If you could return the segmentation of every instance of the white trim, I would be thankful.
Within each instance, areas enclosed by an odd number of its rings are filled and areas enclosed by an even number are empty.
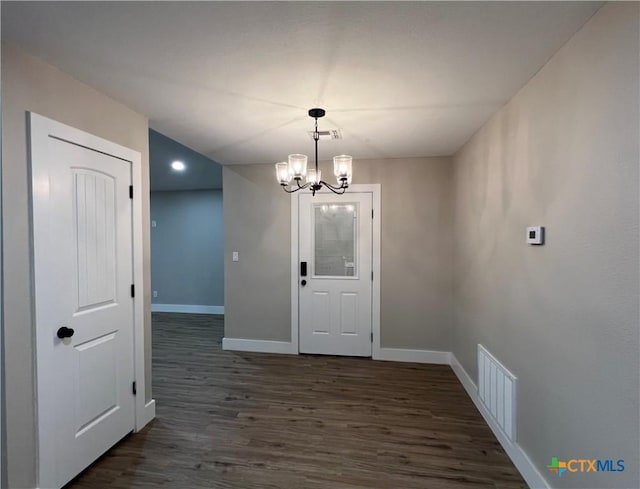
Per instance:
[[[381,184],[351,184],[347,192],[358,193],[371,193],[374,216],[372,224],[372,269],[374,276],[372,287],[372,331],[373,335],[372,354],[373,359],[379,354],[380,346],[380,297],[381,275]],[[299,289],[298,285],[299,247],[299,192],[291,194],[291,341],[295,348],[295,353],[299,353]],[[331,194],[330,190],[322,189],[316,193]]]
[[[381,326],[380,322],[381,308],[381,279],[382,275],[381,264],[381,219],[382,215],[381,208],[381,184],[375,184],[373,192],[373,202],[372,202],[374,214],[373,225],[373,262],[374,278],[372,292],[372,308],[373,306],[372,323],[373,342],[372,347],[372,357],[380,352],[381,346]]]
[[[154,419],[156,414],[156,402],[153,398],[152,400],[146,403],[144,409],[144,416],[142,426],[144,426]]]
[[[46,256],[47,244],[41,240],[33,239],[33,222],[47,222],[46,205],[48,197],[48,179],[46,171],[33,162],[41,161],[42,153],[46,148],[39,142],[46,141],[51,133],[63,139],[88,147],[98,149],[106,154],[131,162],[131,183],[135,189],[132,207],[132,232],[133,278],[139,291],[144,291],[143,257],[142,170],[141,153],[29,111],[29,165],[31,176],[30,194],[32,237],[33,243],[31,260],[34,264],[34,256]],[[54,453],[56,449],[52,429],[55,425],[54,410],[49,397],[45,393],[50,384],[47,380],[51,374],[47,369],[46,357],[50,349],[45,347],[51,338],[43,334],[39,334],[38,305],[36,301],[35,344],[36,348],[35,367],[36,400],[37,476],[39,486],[44,487],[50,485],[55,473]],[[145,411],[144,307],[143,293],[139,293],[134,299],[133,313],[134,331],[133,347],[134,351],[134,379],[141,394],[135,398],[135,412],[134,427],[137,432],[149,421],[148,415],[153,414],[154,409]],[[33,275],[34,294],[38,285]]]
[[[291,330],[290,335],[292,348],[295,348],[295,353],[299,353],[299,301],[298,294],[299,248],[298,244],[299,234],[299,197],[297,192],[291,195],[291,230],[290,232],[291,248]]]
[[[419,350],[413,349],[380,348],[379,348],[373,357],[374,360],[392,361],[401,362],[409,362],[431,364],[435,364],[450,365],[450,352],[444,351]]]
[[[139,431],[150,421],[146,407],[145,351],[144,310],[144,286],[145,282],[143,265],[144,259],[143,232],[144,228],[142,190],[142,160],[139,152],[125,148],[131,154],[132,170],[132,184],[134,189],[132,202],[133,230],[133,260],[134,282],[139,292],[134,299],[134,364],[135,380],[139,394],[135,398],[135,432]],[[100,138],[96,138],[96,141],[105,141]],[[153,399],[148,402],[153,402],[155,406]],[[155,407],[153,411],[155,416]]]
[[[453,353],[451,353],[451,367],[454,372],[465,389],[467,393],[471,398],[474,403],[479,400],[477,394],[477,389],[476,385],[466,371],[459,362]]]
[[[450,353],[451,367],[473,402],[500,443],[511,460],[519,471],[530,488],[535,489],[550,489],[550,485],[544,478],[519,444],[510,441],[496,423],[491,415],[486,409],[478,396],[476,384],[459,362],[453,353]]]
[[[266,340],[258,340],[235,338],[228,338],[224,337],[222,341],[222,349],[225,350],[238,351],[285,354],[298,354],[297,343],[295,346],[290,342]]]
[[[151,311],[154,312],[180,313],[203,314],[224,314],[224,306],[194,305],[172,304],[151,304]]]

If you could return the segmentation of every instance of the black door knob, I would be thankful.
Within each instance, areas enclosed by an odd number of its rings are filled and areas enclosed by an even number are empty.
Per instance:
[[[302,280],[301,283],[302,286],[304,286],[308,283],[307,282],[306,280]]]
[[[75,331],[71,328],[64,327],[60,327],[57,332],[57,337],[61,339],[65,338],[69,338],[73,336]]]

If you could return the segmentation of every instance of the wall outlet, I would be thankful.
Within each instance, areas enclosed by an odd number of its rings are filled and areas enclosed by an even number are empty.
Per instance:
[[[155,289],[152,294],[153,296],[153,298],[157,298],[158,294],[158,293]]]
[[[239,255],[237,251],[233,251],[232,254],[232,261],[237,262],[239,261]]]

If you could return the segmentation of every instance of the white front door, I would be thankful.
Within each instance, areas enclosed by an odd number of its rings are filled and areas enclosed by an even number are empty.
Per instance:
[[[299,349],[301,353],[359,356],[372,356],[372,193],[347,193],[340,196],[329,194],[304,194],[299,197]]]
[[[33,217],[37,347],[38,417],[39,454],[40,458],[39,487],[61,487],[84,469],[135,427],[135,399],[132,391],[134,375],[133,257],[132,248],[132,202],[130,198],[131,162],[110,155],[40,131],[37,136],[32,135]],[[37,125],[40,120],[35,115],[31,123]]]

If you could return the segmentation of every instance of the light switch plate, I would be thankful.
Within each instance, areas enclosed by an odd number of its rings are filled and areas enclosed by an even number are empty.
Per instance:
[[[239,255],[237,251],[233,251],[235,252],[232,252],[232,261],[237,262],[239,261]]]
[[[527,233],[526,235],[527,243],[533,245],[544,245],[544,234],[545,228],[542,226],[533,226],[531,227],[527,227]]]

